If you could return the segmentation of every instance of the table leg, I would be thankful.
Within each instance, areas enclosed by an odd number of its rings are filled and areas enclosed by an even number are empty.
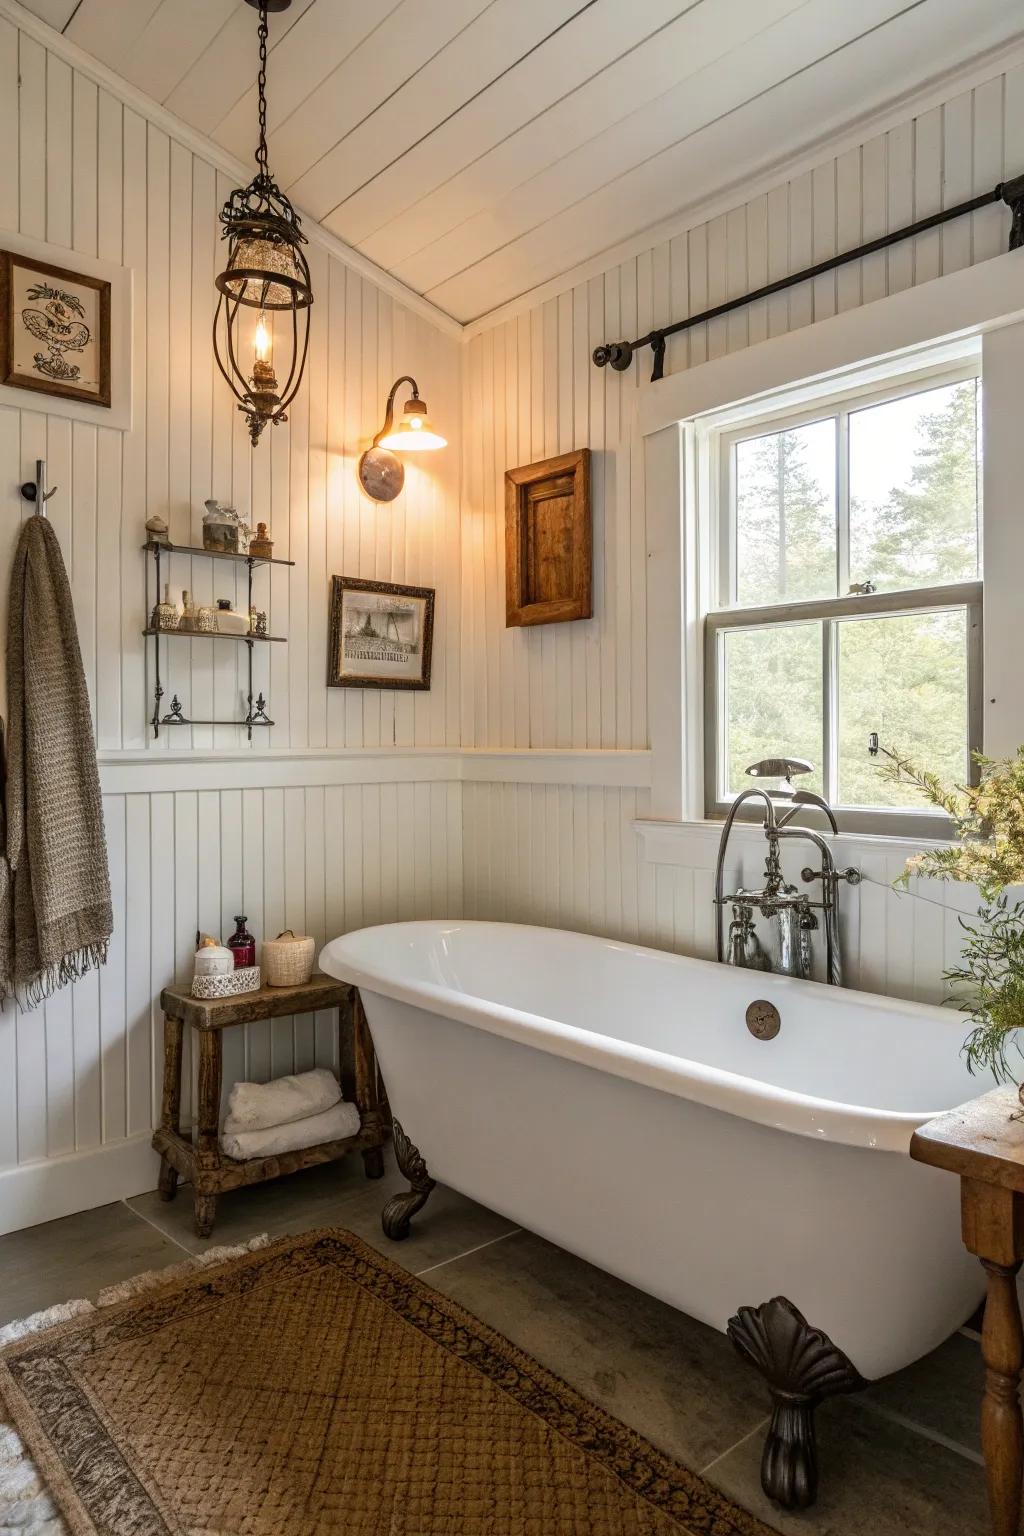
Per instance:
[[[1004,1264],[983,1258],[981,1262],[989,1277],[982,1335],[982,1351],[986,1369],[986,1383],[982,1409],[982,1442],[993,1536],[1018,1536],[1024,1472],[1024,1428],[1019,1393],[1024,1356],[1024,1340],[1015,1279],[1022,1261]]]
[[[199,1030],[198,1035],[199,1050],[196,1164],[194,1188],[194,1216],[197,1235],[204,1238],[210,1236],[216,1213],[216,1176],[220,1170],[219,1120],[222,1076],[222,1033],[218,1030]]]
[[[355,1101],[360,1111],[362,1131],[373,1139],[372,1144],[363,1149],[364,1168],[368,1179],[383,1177],[384,1169],[382,1148],[386,1137],[386,1127],[380,1099],[376,1059],[367,1020],[358,991],[353,996],[353,1025]]]
[[[183,1041],[183,1021],[164,1015],[164,1070],[161,1115],[161,1125],[163,1129],[180,1133],[180,1114]],[[158,1185],[160,1196],[163,1200],[172,1200],[177,1190],[178,1174],[164,1153],[161,1158],[161,1164]]]

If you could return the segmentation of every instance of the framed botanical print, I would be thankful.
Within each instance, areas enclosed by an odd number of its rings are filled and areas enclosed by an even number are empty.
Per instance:
[[[327,686],[411,689],[430,689],[435,589],[377,582],[334,576],[331,587]]]
[[[0,250],[0,384],[110,408],[111,402],[111,283],[100,278],[51,264],[11,250]]]

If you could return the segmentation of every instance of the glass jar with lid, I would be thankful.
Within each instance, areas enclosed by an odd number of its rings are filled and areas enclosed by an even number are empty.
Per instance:
[[[221,506],[216,500],[210,499],[205,504],[206,510],[203,520],[203,547],[211,551],[222,553],[237,553],[239,542],[239,519],[234,509]]]

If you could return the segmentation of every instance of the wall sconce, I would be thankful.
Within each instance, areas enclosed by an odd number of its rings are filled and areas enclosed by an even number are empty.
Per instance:
[[[397,378],[389,393],[384,424],[374,438],[372,447],[361,456],[358,467],[359,480],[363,490],[370,498],[380,502],[389,502],[396,498],[403,488],[405,471],[402,461],[395,455],[399,452],[436,450],[447,446],[447,440],[433,429],[428,419],[426,402],[420,397],[415,379],[408,375]],[[397,391],[404,382],[411,386],[412,394],[404,406],[402,416],[398,423],[394,423],[394,405]]]

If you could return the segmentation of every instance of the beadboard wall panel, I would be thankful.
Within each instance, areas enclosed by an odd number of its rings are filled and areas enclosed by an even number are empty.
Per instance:
[[[464,783],[464,916],[484,920],[535,923],[585,932],[710,959],[714,957],[714,860],[718,828],[677,832],[682,848],[670,863],[644,855],[634,822],[649,815],[649,794],[645,790],[590,786]],[[855,865],[864,876],[861,886],[842,888],[841,937],[846,985],[885,995],[938,1004],[945,996],[942,972],[958,958],[963,938],[958,918],[976,912],[979,898],[975,888],[913,879],[907,892],[893,890],[892,883],[904,868],[905,852],[888,852],[874,840],[844,839],[837,863]],[[752,887],[763,874],[764,844],[740,830],[730,853],[730,880]],[[787,876],[794,880],[807,857],[797,849],[784,855]]]
[[[631,398],[650,373],[650,352],[640,352],[626,373],[594,369],[589,356],[598,341],[631,338],[724,301],[984,190],[1024,167],[1024,69],[1016,66],[709,221],[677,235],[486,328],[474,326],[464,364],[463,656],[461,714],[463,744],[477,747],[642,749],[648,745],[647,670],[659,666],[648,645],[646,599],[647,529],[641,448],[628,429]],[[519,784],[463,786],[466,915],[565,925],[696,954],[713,950],[711,874],[707,866],[705,828],[679,834],[690,851],[673,864],[650,864],[631,824],[644,815],[645,791]],[[587,445],[593,452],[594,619],[528,630],[504,628],[503,473],[507,467]],[[996,206],[669,339],[665,371],[678,372],[994,256],[1005,249],[1009,213]],[[903,897],[885,889],[903,860],[867,846],[855,859],[870,878],[857,890],[843,890],[849,979],[868,990],[924,1000],[941,997],[941,971],[959,952],[958,914],[978,904],[973,889],[924,886]]]
[[[457,445],[461,345],[315,242],[308,247],[315,294],[307,378],[284,426],[268,430],[256,452],[212,357],[213,278],[223,252],[216,213],[231,187],[223,171],[0,17],[0,226],[67,249],[125,265],[133,271],[133,429],[126,433],[37,409],[21,411],[0,404],[0,622],[4,627],[11,555],[26,508],[17,491],[42,456],[57,492],[48,508],[70,575],[98,746],[106,755],[130,750],[167,763],[171,784],[104,795],[116,923],[108,965],[28,1014],[8,1007],[0,1018],[0,1230],[153,1186],[147,1142],[159,1101],[162,985],[188,980],[196,927],[223,935],[244,910],[259,938],[288,924],[323,939],[361,923],[403,916],[456,914],[461,906],[461,787],[457,782],[360,783],[358,763],[345,783],[287,785],[199,790],[194,768],[168,756],[229,750],[256,755],[452,744],[459,733],[459,448],[409,466],[404,496],[382,508],[360,496],[355,477],[356,458],[379,425],[388,388],[397,373],[415,374],[435,416]],[[254,600],[288,644],[256,647],[255,688],[266,691],[275,726],[248,745],[236,726],[177,728],[152,741],[152,655],[140,633],[146,619],[144,521],[152,511],[166,516],[174,542],[201,544],[203,501],[212,494],[269,525],[277,554],[296,563],[256,573]],[[326,689],[327,602],[332,573],[437,587],[432,689],[418,694]],[[244,648],[206,640],[170,640],[163,645],[164,711],[176,691],[188,716],[244,716]],[[333,1020],[327,1016],[254,1026],[227,1043],[225,1079],[267,1076],[333,1058]],[[244,601],[244,580],[222,562],[173,556],[168,573],[172,591]]]
[[[217,265],[224,255],[217,213],[231,186],[223,173],[0,17],[0,125],[5,151],[0,170],[0,226],[69,250],[127,265],[134,271],[134,420],[128,434],[46,412],[0,407],[0,453],[5,515],[0,533],[0,585],[3,589],[23,507],[16,488],[45,456],[50,483],[60,488],[48,508],[69,568],[100,750],[143,747],[151,740],[152,654],[140,632],[145,621],[143,523],[152,511],[167,517],[173,542],[201,544],[203,501],[212,494],[270,527],[277,555],[297,563],[256,573],[254,600],[289,644],[256,648],[255,687],[267,692],[275,727],[255,741],[253,750],[438,744],[458,739],[459,465],[456,450],[408,467],[404,495],[383,509],[360,495],[355,477],[357,457],[379,426],[388,387],[397,373],[411,372],[454,441],[459,413],[460,345],[314,243],[308,248],[315,290],[307,378],[286,425],[269,429],[253,454],[241,414],[215,366],[210,343]],[[327,592],[332,573],[438,587],[432,689],[419,695],[326,690]],[[245,651],[205,639],[164,642],[164,711],[176,691],[188,716],[244,716]],[[244,603],[244,574],[206,560],[175,556],[165,563],[172,591],[191,590],[202,603],[223,595]],[[167,729],[156,748],[244,746],[244,732],[232,726]]]
[[[697,226],[476,335],[467,344],[464,368],[464,494],[462,742],[470,746],[639,748],[647,745],[646,682],[648,664],[646,626],[646,530],[642,464],[626,427],[629,398],[650,374],[650,350],[641,351],[625,374],[593,367],[589,355],[597,342],[635,336],[707,308],[985,190],[1024,167],[1024,67],[1016,67],[705,224]],[[586,445],[593,451],[594,615],[591,621],[521,630],[504,629],[503,476],[505,468]],[[668,340],[666,373],[685,369],[988,258],[1005,249],[1010,214],[1000,204]]]

